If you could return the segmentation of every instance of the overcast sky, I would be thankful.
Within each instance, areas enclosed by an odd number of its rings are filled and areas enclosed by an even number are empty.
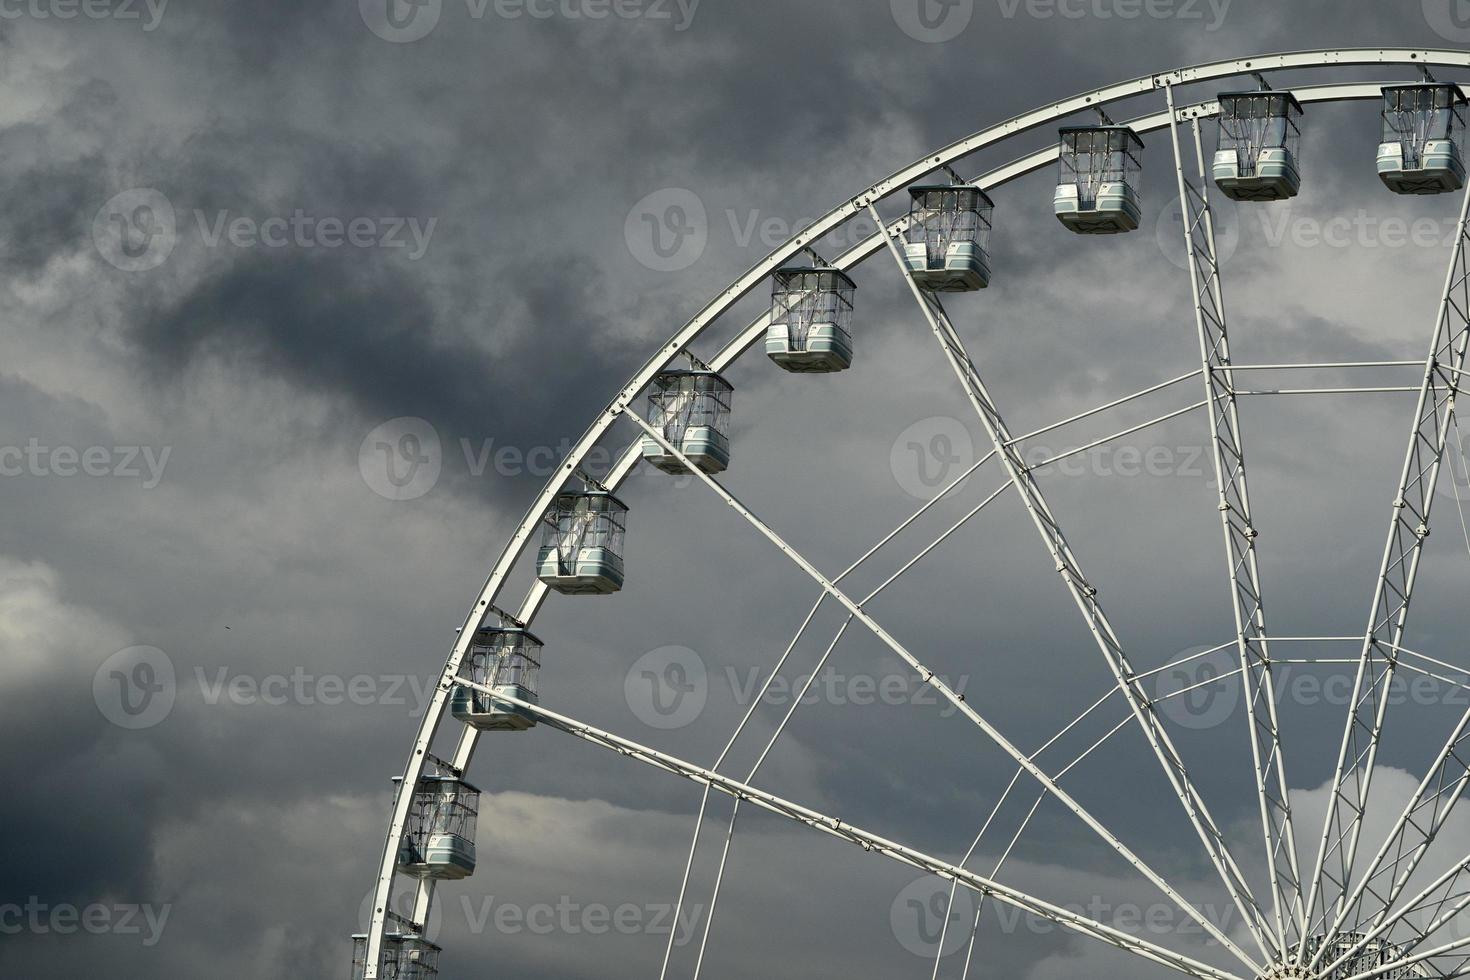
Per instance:
[[[430,686],[489,568],[561,455],[650,353],[711,298],[805,223],[928,152],[1039,104],[1170,67],[1302,48],[1470,44],[1460,0],[1277,3],[1270,0],[760,0],[324,0],[312,4],[145,0],[0,0],[0,324],[0,761],[0,976],[32,978],[347,977],[393,794]],[[544,728],[484,740],[469,777],[484,789],[479,874],[444,888],[432,927],[446,978],[631,978],[658,975],[700,787]],[[539,616],[545,705],[707,766],[818,597],[816,585],[703,486],[640,468],[628,482],[627,586],[617,597],[551,598]],[[833,376],[788,375],[755,350],[734,366],[733,491],[829,575],[842,571],[989,444],[886,253],[859,268],[853,370]],[[948,305],[1012,430],[1023,433],[1199,367],[1165,132],[1145,138],[1142,228],[1123,238],[1074,237],[1049,215],[1050,168],[997,190],[991,288]],[[1453,240],[1458,197],[1391,196],[1373,176],[1377,107],[1364,102],[1309,109],[1299,199],[1220,210],[1234,354],[1241,363],[1423,358]],[[1031,752],[1110,688],[1111,676],[1013,492],[1004,494],[871,603],[871,613],[1018,745]],[[855,623],[755,779],[756,785],[957,862],[1012,777],[1012,763]],[[1412,393],[1245,398],[1242,411],[1271,631],[1286,637],[1362,633],[1414,406]],[[1043,471],[1042,486],[1140,671],[1234,636],[1204,415],[1194,411]],[[936,881],[807,829],[743,811],[701,973],[704,977],[930,976]],[[1237,966],[1061,805],[1041,805],[998,878],[1222,967]],[[1140,733],[1127,726],[1066,778],[1069,791],[1239,942],[1245,935]],[[1227,680],[1161,710],[1253,885],[1264,887],[1244,706]],[[1405,645],[1468,669],[1470,559],[1456,504],[1470,486],[1456,438]],[[1286,665],[1281,710],[1299,834],[1316,842],[1341,726],[1349,667]],[[971,977],[1133,977],[1167,972],[987,905]],[[1366,842],[1374,846],[1468,700],[1457,686],[1404,689],[1390,720]],[[742,778],[846,617],[823,605],[724,771]],[[849,580],[864,596],[1004,482],[992,462]],[[1027,443],[1038,460],[1185,406],[1204,397],[1198,379]],[[671,976],[691,976],[730,808],[716,800],[678,932]],[[1418,386],[1411,367],[1251,377],[1251,386]],[[1037,797],[1023,780],[969,864],[989,873]],[[1043,757],[1058,770],[1125,717],[1116,697]],[[402,488],[388,481],[376,445],[414,434],[426,462]],[[1275,85],[1413,79],[1404,69],[1273,75]],[[968,177],[1048,145],[1040,130],[961,164]],[[763,285],[696,346],[706,358],[762,309]],[[1232,668],[1229,653],[1147,680],[1161,694]],[[939,976],[960,977],[973,905],[960,903]],[[1434,852],[1443,863],[1470,853],[1470,813],[1457,813]],[[1356,645],[1280,643],[1283,657],[1353,658]],[[1248,77],[1189,89],[1190,101],[1255,83]],[[1153,96],[1112,108],[1119,120],[1161,109]],[[616,427],[594,469],[636,437]],[[504,594],[517,606],[531,578],[523,564]],[[858,240],[846,231],[820,245],[829,258]]]

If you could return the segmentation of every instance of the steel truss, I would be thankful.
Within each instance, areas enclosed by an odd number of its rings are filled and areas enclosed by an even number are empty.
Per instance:
[[[1198,184],[1187,174],[1173,87],[1165,88],[1192,298],[1211,422],[1213,460],[1250,735],[1254,774],[1271,889],[1278,952],[1287,950],[1292,930],[1306,932],[1302,890],[1280,732],[1256,548],[1257,530],[1253,522],[1247,489],[1246,466],[1234,385],[1223,290],[1198,114],[1189,113]]]
[[[1190,780],[1188,770],[1155,711],[1097,597],[1098,590],[1087,580],[1031,469],[1023,461],[1004,418],[996,406],[938,296],[914,283],[895,240],[889,237],[888,247],[907,285],[998,452],[1012,484],[1016,486],[1058,572],[1074,600],[1186,814],[1198,834],[1208,856],[1266,962],[1272,961],[1280,948],[1273,948],[1264,921],[1264,916],[1213,817]],[[1250,962],[1243,952],[1229,943],[1233,952]],[[886,226],[873,207],[873,214],[880,227]]]
[[[651,356],[572,448],[568,459],[537,497],[496,562],[462,626],[409,753],[385,837],[368,928],[367,978],[378,978],[384,932],[391,922],[411,929],[413,922],[424,922],[435,894],[432,881],[421,885],[412,917],[397,917],[388,906],[397,876],[396,857],[412,794],[403,788],[414,786],[429,764],[432,748],[448,715],[448,700],[474,630],[490,614],[512,570],[530,543],[540,518],[552,498],[618,422],[656,374],[715,326],[733,305],[765,282],[768,276],[837,229],[866,213],[870,205],[898,192],[938,167],[947,167],[984,148],[1084,111],[1120,100],[1248,72],[1324,68],[1347,65],[1450,65],[1470,68],[1470,53],[1449,50],[1376,48],[1301,52],[1229,61],[1152,75],[1085,93],[1030,112],[966,138],[922,158],[843,203],[765,258],[713,299]],[[987,191],[1053,164],[1058,153],[1055,147],[1025,155],[972,181]],[[1304,103],[1378,98],[1378,83],[1348,83],[1296,88],[1292,92]],[[883,248],[888,235],[902,231],[908,219],[900,218],[863,239],[832,260],[832,267],[848,271]],[[715,370],[727,369],[757,342],[766,328],[764,315],[730,337],[709,364]],[[455,727],[458,744],[450,757],[456,770],[467,770],[479,740],[475,729]],[[638,463],[637,445],[624,452],[602,481],[611,489],[618,487]],[[515,615],[531,623],[548,593],[544,585],[534,583]],[[1140,117],[1130,123],[1140,134],[1174,125],[1177,115],[1172,111]],[[1207,117],[1219,109],[1208,100],[1180,111]],[[1459,377],[1459,370],[1440,364],[1449,376]]]
[[[1424,543],[1430,532],[1430,509],[1454,411],[1458,376],[1464,368],[1470,333],[1470,271],[1465,250],[1470,192],[1467,188],[1459,211],[1459,229],[1436,319],[1403,470],[1393,502],[1387,542],[1372,602],[1307,906],[1309,917],[1320,903],[1328,937],[1335,936],[1369,895],[1384,905],[1373,914],[1381,919],[1444,822],[1459,793],[1445,794],[1445,788],[1463,786],[1467,766],[1456,751],[1463,734],[1464,722],[1457,728],[1356,888],[1352,884],[1354,863],[1388,704],[1387,692],[1395,674]],[[1393,882],[1382,897],[1372,886],[1385,875]],[[1335,890],[1335,913],[1328,909],[1327,888]],[[1330,945],[1324,942],[1312,959],[1315,966]]]

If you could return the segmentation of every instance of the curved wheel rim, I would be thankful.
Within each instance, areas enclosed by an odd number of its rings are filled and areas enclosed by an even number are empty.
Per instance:
[[[985,148],[1076,114],[1147,93],[1167,92],[1170,108],[1128,121],[1140,134],[1170,127],[1176,121],[1214,117],[1220,108],[1212,101],[1173,107],[1173,88],[1246,73],[1288,69],[1329,69],[1336,66],[1363,65],[1470,67],[1470,53],[1427,49],[1340,49],[1264,56],[1220,62],[1146,76],[1064,100],[981,131],[927,156],[863,191],[778,248],[710,302],[648,360],[584,434],[538,496],[500,556],[467,617],[415,739],[400,787],[415,787],[432,757],[472,635],[496,606],[510,572],[522,558],[551,499],[577,473],[589,453],[633,405],[659,371],[669,366],[717,323],[722,314],[810,246],[844,224],[856,220],[925,175],[951,165]],[[389,900],[398,879],[397,858],[411,794],[399,791],[387,835],[374,898],[368,936],[368,977],[377,977],[383,937],[392,928]],[[1059,151],[1053,146],[1034,152],[967,182],[988,191],[1055,163]],[[1290,90],[1304,104],[1377,99],[1382,82],[1315,85]],[[764,333],[767,318],[762,316],[725,341],[708,366],[720,372],[739,360]],[[883,248],[887,235],[903,231],[907,220],[882,221],[883,228],[831,261],[832,268],[849,271]],[[467,769],[476,749],[479,732],[465,726],[446,761],[459,773]],[[640,460],[637,442],[619,457],[601,483],[615,492]],[[538,580],[512,615],[523,623],[532,624],[548,591]],[[433,898],[433,883],[427,880],[419,889],[413,920],[423,922]],[[1298,952],[1305,952],[1308,930],[1300,930]],[[1229,976],[1200,972],[1199,976]]]

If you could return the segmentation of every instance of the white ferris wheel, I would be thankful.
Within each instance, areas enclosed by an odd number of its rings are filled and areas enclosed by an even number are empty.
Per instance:
[[[1470,902],[1470,854],[1429,852],[1470,780],[1470,710],[1437,745],[1424,744],[1422,779],[1407,799],[1393,800],[1384,839],[1363,834],[1380,739],[1393,718],[1387,693],[1397,677],[1418,676],[1467,687],[1456,666],[1403,645],[1438,478],[1457,430],[1454,411],[1470,338],[1470,268],[1464,140],[1466,93],[1432,71],[1470,68],[1470,53],[1447,49],[1316,50],[1225,61],[1143,76],[1047,105],[953,142],[855,195],[779,247],[713,299],[649,358],[596,418],[528,509],[467,614],[408,754],[388,825],[366,934],[355,938],[354,977],[412,980],[437,976],[439,951],[425,929],[439,883],[474,873],[479,791],[467,780],[482,736],[550,728],[704,787],[676,901],[689,899],[691,868],[713,793],[767,811],[925,872],[975,896],[975,921],[944,925],[970,934],[954,976],[989,976],[974,934],[986,905],[1007,906],[1163,967],[1206,980],[1470,977],[1470,940],[1453,926]],[[732,775],[724,760],[686,761],[555,711],[555,691],[537,689],[542,643],[531,629],[549,595],[614,594],[638,569],[622,562],[629,507],[617,494],[635,467],[645,463],[699,481],[812,581],[817,602],[767,676],[775,677],[823,603],[840,606],[852,628],[867,631],[1012,762],[1015,774],[989,816],[1010,800],[1060,803],[1077,829],[1114,851],[1215,948],[1210,962],[1006,884],[1004,863],[1030,819],[996,843],[987,818],[961,861],[946,860],[753,786],[756,769]],[[836,373],[863,351],[854,318],[858,267],[870,259],[897,263],[920,316],[991,444],[988,452],[841,572],[824,572],[720,482],[732,465],[730,387],[722,372],[758,348],[776,371]],[[945,305],[945,297],[989,285],[992,194],[1021,177],[1051,167],[1059,173],[1052,210],[1076,234],[1122,234],[1139,228],[1142,138],[1157,132],[1169,143],[1182,242],[1200,359],[1197,367],[1028,433],[1013,433]],[[1248,203],[1293,198],[1301,185],[1300,132],[1313,104],[1371,102],[1383,117],[1376,171],[1389,192],[1460,195],[1446,279],[1422,347],[1400,360],[1250,364],[1232,362],[1212,198]],[[1419,385],[1294,389],[1292,393],[1417,390],[1396,493],[1381,506],[1386,544],[1361,633],[1331,637],[1276,636],[1267,629],[1238,405],[1257,371],[1410,369]],[[998,496],[1016,494],[1115,683],[1089,709],[1039,746],[1019,746],[870,612],[869,601]],[[1137,670],[1036,476],[1057,460],[1187,414],[1205,423],[1215,464],[1212,504],[1221,530],[1219,602],[1233,604],[1235,636],[1157,668]],[[1237,918],[1229,932],[1069,792],[1066,777],[1115,732],[1140,731],[1176,798],[1159,809],[1186,824]],[[1255,777],[1254,842],[1246,848],[1223,832],[1176,745],[1160,705],[1189,686],[1162,695],[1148,681],[1162,670],[1224,650],[1243,693],[1245,721],[1219,736]],[[1278,723],[1280,665],[1312,661],[1293,652],[1300,640],[1333,641],[1354,676],[1324,820],[1292,811],[1290,758]],[[866,596],[847,592],[842,582],[982,466],[996,469],[1004,484]],[[1164,391],[1200,386],[1188,406],[1041,460],[1025,453],[1029,441]],[[1104,704],[1123,706],[1122,719],[1096,743],[1068,757],[1053,750],[1059,739]],[[958,169],[980,151],[1010,141],[1037,146],[1007,164],[967,179]],[[1273,73],[1313,76],[1377,66],[1398,78],[1272,87]],[[585,461],[619,424],[637,433],[605,473],[590,474]],[[827,260],[815,247],[849,223],[872,219],[880,230]],[[722,314],[761,287],[771,288],[770,311],[735,330]],[[1155,111],[1119,123],[1106,113],[1113,102],[1154,99]],[[533,565],[535,583],[518,602],[502,593],[513,570]],[[394,909],[391,896],[406,883],[414,890],[410,909]],[[1002,855],[997,863],[974,868],[982,842]],[[671,976],[672,934],[660,978]]]

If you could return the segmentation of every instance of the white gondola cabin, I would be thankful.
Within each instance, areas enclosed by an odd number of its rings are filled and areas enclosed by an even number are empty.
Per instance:
[[[391,933],[384,937],[382,948],[382,959],[377,976],[383,980],[431,980],[438,976],[438,960],[441,948],[418,935]],[[354,943],[353,980],[363,980],[366,976],[368,936],[364,935],[355,935]]]
[[[1290,92],[1251,91],[1220,94],[1219,141],[1212,165],[1212,176],[1219,189],[1229,198],[1239,201],[1278,201],[1294,197],[1300,189],[1299,161],[1302,107]]]
[[[1383,130],[1377,156],[1377,173],[1389,189],[1401,194],[1434,194],[1458,190],[1464,186],[1466,172],[1458,142],[1464,126],[1463,109],[1466,97],[1458,85],[1447,83],[1421,83],[1383,87]]]
[[[444,773],[423,776],[415,789],[399,852],[398,867],[403,874],[422,879],[459,880],[472,874],[476,865],[476,835],[480,790],[452,775]]]
[[[527,702],[538,703],[538,679],[542,647],[542,642],[524,628],[515,626],[485,626],[477,630],[464,658],[460,676],[470,681]],[[495,700],[490,694],[461,686],[456,688],[452,696],[451,711],[455,718],[481,731],[523,731],[535,725],[535,717],[518,706]]]
[[[1333,939],[1321,953],[1320,963],[1325,966],[1337,961],[1356,948],[1357,952],[1330,973],[1331,977],[1349,977],[1376,970],[1404,958],[1403,948],[1383,937],[1371,938],[1360,932],[1343,932]],[[1415,978],[1426,978],[1432,975],[1421,962],[1393,969],[1381,975],[1384,980],[1411,980]],[[1308,938],[1305,950],[1309,963],[1323,948],[1323,937],[1319,935]]]
[[[620,590],[624,580],[622,555],[627,507],[606,490],[563,491],[543,518],[543,540],[538,556],[538,577],[551,588],[564,594],[608,594]]]
[[[988,248],[992,222],[993,203],[981,188],[963,185],[935,185],[910,187],[911,205],[905,239],[904,255],[908,271],[919,286],[937,292],[973,291],[987,287],[990,279]]]
[[[649,424],[703,472],[713,474],[724,471],[730,462],[730,444],[728,434],[733,388],[721,375],[706,369],[662,371],[655,379],[649,393]],[[642,457],[659,469],[672,474],[685,474],[687,469],[681,461],[650,435],[642,438]]]
[[[1060,152],[1058,185],[1054,194],[1054,213],[1064,226],[1078,234],[1115,234],[1135,230],[1141,221],[1140,184],[1142,142],[1133,130],[1125,126],[1102,125],[1085,127],[1069,127],[1059,130]]]
[[[856,286],[842,271],[826,268],[785,268],[774,273],[770,319],[765,340],[765,350],[770,359],[785,370],[802,373],[833,373],[850,367],[853,355],[851,324]]]

